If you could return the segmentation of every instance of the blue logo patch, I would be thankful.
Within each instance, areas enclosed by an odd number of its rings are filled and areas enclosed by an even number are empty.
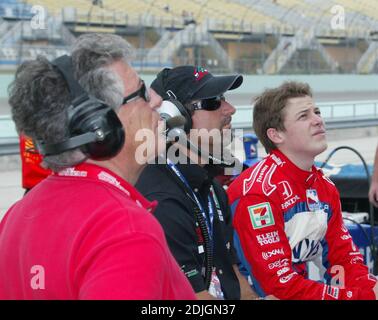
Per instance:
[[[318,197],[317,192],[315,189],[308,189],[306,190],[307,204],[310,211],[317,211],[321,209],[321,204]]]

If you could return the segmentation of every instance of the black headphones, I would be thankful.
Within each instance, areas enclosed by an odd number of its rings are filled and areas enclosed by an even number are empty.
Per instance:
[[[170,69],[166,68],[160,71],[151,86],[156,92],[162,96],[163,100],[162,107],[157,110],[160,114],[167,112],[170,118],[171,117],[182,115],[185,119],[184,129],[185,133],[189,133],[192,126],[192,116],[188,110],[177,98],[174,92],[166,89],[166,82],[165,84],[166,75],[169,70]]]
[[[47,144],[42,141],[37,142],[38,149],[41,154],[46,156],[59,154],[72,149],[79,148],[87,156],[92,159],[99,160],[104,160],[114,157],[121,149],[124,144],[125,138],[124,128],[115,111],[103,102],[87,94],[74,77],[73,73],[72,60],[70,56],[64,55],[52,61],[52,65],[57,68],[63,76],[68,85],[71,98],[71,103],[67,110],[68,114],[68,124],[69,138],[63,141],[57,143]]]

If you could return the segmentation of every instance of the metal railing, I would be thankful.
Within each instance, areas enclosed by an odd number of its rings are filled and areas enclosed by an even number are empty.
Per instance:
[[[323,102],[317,103],[326,124],[326,129],[341,129],[376,126],[378,125],[378,101],[347,101],[345,102]],[[0,116],[0,156],[19,154],[19,142],[18,135],[13,122],[10,116]],[[252,120],[253,106],[249,105],[244,105],[240,106],[236,106],[236,112],[233,117],[232,125],[234,129],[246,129],[250,130],[252,127]]]
[[[326,129],[352,128],[373,126],[378,125],[378,101],[373,101],[368,100],[364,101],[356,101],[334,102],[321,102],[316,104],[320,109],[323,118],[326,124]],[[237,106],[235,116],[234,114],[232,124],[233,128],[248,129],[252,128],[252,122],[253,106],[249,105],[245,105],[243,106]]]

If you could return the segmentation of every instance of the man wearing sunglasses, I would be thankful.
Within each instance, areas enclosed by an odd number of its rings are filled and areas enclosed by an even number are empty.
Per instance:
[[[236,109],[223,97],[226,91],[238,88],[243,83],[242,75],[214,76],[204,68],[191,66],[180,66],[175,68],[162,70],[150,86],[165,100],[170,100],[177,108],[186,121],[185,130],[189,144],[174,143],[182,157],[180,164],[171,158],[165,159],[164,164],[149,164],[142,173],[136,187],[150,200],[158,200],[158,205],[154,214],[163,227],[170,249],[190,282],[199,299],[252,299],[256,297],[248,283],[241,275],[236,266],[238,262],[233,247],[231,217],[226,195],[221,185],[214,180],[221,168],[210,157],[214,149],[219,148],[222,141],[223,131],[231,129],[231,119]],[[209,140],[209,132],[215,133]],[[208,145],[200,142],[207,139]]]
[[[17,70],[10,92],[10,102],[13,118],[19,131],[31,137],[37,144],[44,157],[44,162],[54,173],[37,185],[21,200],[11,207],[0,223],[0,299],[130,299],[150,300],[195,299],[194,292],[170,252],[161,226],[151,213],[156,204],[145,199],[133,186],[146,163],[139,163],[135,157],[136,150],[141,143],[135,138],[140,129],[156,132],[154,146],[165,145],[165,139],[158,131],[159,115],[156,110],[161,105],[161,98],[152,90],[147,90],[144,83],[129,63],[130,47],[120,36],[108,34],[84,34],[76,39],[70,56],[62,56],[52,62],[41,56],[34,60],[24,62]]]

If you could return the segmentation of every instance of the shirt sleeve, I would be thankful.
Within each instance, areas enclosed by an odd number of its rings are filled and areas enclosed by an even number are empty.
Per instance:
[[[341,211],[341,206],[338,193],[336,190],[332,204],[332,215],[329,222],[326,236],[326,240],[329,245],[329,253],[328,258],[332,267],[327,271],[330,277],[336,276],[339,281],[341,286],[350,287],[358,287],[363,289],[361,293],[363,295],[359,298],[368,299],[374,295],[373,288],[376,282],[376,278],[370,275],[367,267],[364,263],[363,257],[354,243],[350,234],[343,222]]]
[[[237,206],[234,221],[234,226],[240,240],[243,251],[251,267],[252,275],[267,295],[271,294],[280,299],[302,299],[309,300],[311,299],[322,300],[372,298],[374,297],[364,295],[363,290],[355,287],[344,289],[320,283],[307,279],[302,275],[296,272],[292,265],[292,253],[289,241],[286,235],[283,216],[282,212],[272,199],[261,195],[247,195],[242,198]]]

